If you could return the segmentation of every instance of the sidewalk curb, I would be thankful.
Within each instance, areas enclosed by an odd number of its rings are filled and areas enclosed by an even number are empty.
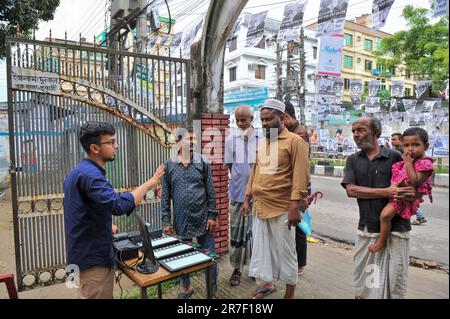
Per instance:
[[[316,165],[310,165],[310,171],[311,175],[325,176],[342,178],[344,175],[344,166]],[[432,174],[433,185],[435,186],[449,188],[449,174]]]

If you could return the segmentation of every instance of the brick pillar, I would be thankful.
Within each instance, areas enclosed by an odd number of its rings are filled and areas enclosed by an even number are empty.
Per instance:
[[[228,192],[228,171],[227,167],[223,165],[225,145],[226,130],[229,128],[229,115],[223,114],[201,114],[201,126],[202,136],[201,140],[202,146],[202,153],[208,155],[211,162],[211,166],[216,194],[216,203],[218,214],[216,229],[214,235],[217,254],[222,254],[228,252],[229,232]],[[219,142],[217,142],[219,131],[221,137]]]

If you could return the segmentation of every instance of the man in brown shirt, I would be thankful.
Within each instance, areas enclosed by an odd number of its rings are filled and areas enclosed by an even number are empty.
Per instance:
[[[309,171],[308,150],[307,145],[299,136],[288,131],[284,125],[284,103],[274,99],[267,99],[261,110],[261,120],[265,135],[265,139],[259,144],[256,162],[247,186],[245,202],[241,210],[242,215],[249,215],[250,199],[254,200],[252,213],[254,217],[253,234],[254,245],[249,270],[249,276],[255,277],[258,281],[258,286],[252,298],[259,299],[275,291],[274,280],[278,279],[286,282],[286,292],[284,298],[289,299],[293,298],[298,277],[297,260],[295,245],[295,227],[300,220],[299,211],[307,208]]]

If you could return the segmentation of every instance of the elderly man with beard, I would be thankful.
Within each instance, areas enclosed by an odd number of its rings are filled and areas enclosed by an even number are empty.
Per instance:
[[[408,201],[413,201],[418,194],[413,187],[400,187],[402,181],[391,185],[391,168],[394,163],[403,160],[401,155],[398,151],[378,146],[377,140],[381,134],[381,122],[375,118],[364,117],[359,119],[352,124],[353,138],[360,151],[348,157],[344,171],[344,177],[341,184],[346,190],[348,197],[357,198],[360,216],[358,226],[354,258],[355,266],[354,273],[355,295],[356,299],[394,299],[406,297],[406,286],[409,258],[409,232],[411,228],[410,221],[397,215],[392,220],[391,232],[385,249],[373,255],[367,248],[375,243],[380,232],[380,213],[391,198]]]
[[[252,216],[244,216],[240,214],[240,210],[245,200],[245,191],[256,157],[256,151],[259,141],[263,138],[261,132],[253,127],[252,124],[254,118],[251,108],[247,106],[239,106],[235,111],[235,117],[238,128],[231,131],[225,142],[225,164],[229,169],[231,176],[228,193],[230,202],[229,204],[230,224],[230,262],[234,270],[229,281],[231,286],[238,286],[240,283],[241,272],[244,265],[250,263],[252,244],[252,235],[251,231],[252,223]]]
[[[247,216],[250,212],[250,200],[254,201],[252,211],[254,218],[252,233],[253,237],[253,247],[249,270],[249,275],[257,279],[258,287],[252,295],[254,299],[261,299],[275,291],[274,280],[280,280],[286,283],[285,299],[293,299],[295,291],[295,287],[298,280],[298,273],[295,240],[295,228],[300,220],[299,211],[307,208],[309,171],[308,150],[307,145],[301,137],[288,131],[284,125],[285,113],[285,103],[274,99],[267,99],[262,107],[260,115],[265,137],[258,146],[257,159],[247,186],[245,201],[240,213]]]

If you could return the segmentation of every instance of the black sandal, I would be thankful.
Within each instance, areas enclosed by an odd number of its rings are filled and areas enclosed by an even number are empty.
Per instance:
[[[240,279],[241,273],[240,271],[235,269],[232,274],[229,281],[231,286],[238,286],[240,283]]]

